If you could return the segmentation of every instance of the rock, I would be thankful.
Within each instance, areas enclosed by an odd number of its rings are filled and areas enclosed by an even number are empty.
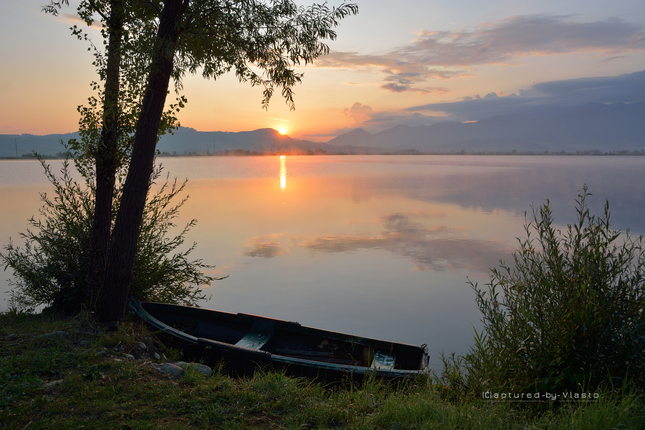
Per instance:
[[[62,378],[61,380],[54,380],[43,384],[43,389],[47,389],[45,390],[51,389],[59,385],[63,382]]]
[[[157,360],[161,360],[161,358],[159,354],[155,352],[153,356],[154,359]]]
[[[143,342],[138,341],[134,343],[141,349],[146,351],[147,347]]]
[[[151,366],[160,372],[170,375],[174,379],[180,379],[184,373],[184,369],[176,365],[168,363],[163,363],[161,364],[151,364]]]
[[[176,363],[177,366],[179,366],[185,370],[189,368],[193,368],[194,370],[203,374],[206,376],[210,376],[212,374],[212,370],[209,366],[197,363],[191,363],[181,362],[181,361]]]
[[[47,333],[40,336],[40,337],[45,338],[64,337],[68,335],[69,334],[65,331],[54,331],[56,332]]]
[[[125,357],[130,360],[135,360],[135,357],[133,355],[129,354],[125,354]]]

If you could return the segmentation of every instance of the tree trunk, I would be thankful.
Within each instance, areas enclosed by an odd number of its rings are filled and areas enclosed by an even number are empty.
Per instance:
[[[182,12],[184,8],[181,0],[166,0],[162,11],[145,94],[140,115],[135,134],[134,146],[121,201],[110,243],[106,272],[101,293],[97,305],[97,316],[100,321],[120,321],[125,315],[133,272],[138,236],[153,167],[158,132],[164,107],[173,65],[173,60],[177,42]]]
[[[119,93],[123,20],[123,9],[122,0],[111,0],[108,24],[109,39],[108,44],[101,138],[96,153],[95,165],[96,171],[96,184],[95,207],[92,227],[90,255],[87,277],[87,290],[90,309],[94,309],[97,299],[99,295],[107,261],[112,215],[112,206],[115,182],[115,177],[118,166],[118,156],[117,152],[119,135],[118,124],[120,114],[119,103]]]

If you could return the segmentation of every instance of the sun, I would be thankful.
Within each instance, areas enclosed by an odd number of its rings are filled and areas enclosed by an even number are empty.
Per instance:
[[[285,135],[287,133],[287,129],[283,127],[278,128],[277,130],[281,135]]]

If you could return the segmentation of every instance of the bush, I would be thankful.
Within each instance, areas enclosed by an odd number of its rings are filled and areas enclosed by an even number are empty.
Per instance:
[[[642,247],[642,235],[636,239],[610,228],[609,204],[605,203],[603,216],[591,216],[587,204],[589,195],[586,185],[576,201],[577,222],[563,232],[553,227],[553,216],[548,202],[537,210],[533,208],[533,220],[525,225],[526,239],[519,239],[520,249],[513,254],[514,266],[510,267],[502,262],[499,269],[492,269],[489,282],[484,289],[469,281],[476,294],[477,306],[483,314],[483,333],[476,333],[474,346],[461,362],[445,360],[446,374],[453,380],[457,379],[478,392],[529,392],[549,390],[553,392],[592,390],[604,385],[621,387],[624,381],[629,381],[641,389],[645,388],[645,257]],[[455,379],[455,367],[466,372]]]
[[[55,176],[44,160],[40,159],[48,179],[54,187],[54,199],[42,192],[41,219],[30,218],[29,222],[32,228],[21,234],[25,242],[24,248],[16,246],[10,241],[0,258],[5,266],[14,269],[14,279],[10,281],[11,291],[10,306],[18,310],[33,310],[42,306],[55,308],[70,313],[78,312],[87,299],[87,286],[86,279],[89,261],[90,237],[94,212],[94,191],[92,177],[84,171],[85,185],[80,185],[72,176],[68,157],[63,164],[60,177]],[[195,243],[184,252],[175,252],[184,242],[185,235],[197,221],[193,220],[175,237],[167,237],[179,210],[186,200],[185,198],[174,205],[170,204],[183,190],[187,182],[179,185],[176,180],[171,184],[167,181],[146,202],[136,255],[130,294],[138,299],[193,305],[205,298],[200,287],[217,279],[206,275],[201,270],[213,267],[198,260],[189,260],[189,254],[193,251]],[[121,187],[116,187],[113,214],[117,211]],[[153,177],[153,183],[161,176],[161,168],[157,168]]]

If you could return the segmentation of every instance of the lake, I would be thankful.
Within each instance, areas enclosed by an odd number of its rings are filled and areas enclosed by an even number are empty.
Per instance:
[[[199,242],[193,256],[216,266],[209,274],[229,277],[204,289],[210,299],[201,306],[227,311],[251,313],[300,322],[304,325],[413,344],[427,343],[433,367],[440,366],[439,353],[466,353],[472,340],[473,329],[482,327],[468,279],[487,283],[489,269],[503,259],[509,262],[519,236],[523,236],[524,212],[549,200],[559,226],[573,222],[575,200],[584,183],[590,188],[592,212],[600,215],[605,199],[609,199],[613,227],[637,234],[645,233],[645,157],[611,156],[561,156],[376,155],[370,156],[299,156],[159,158],[172,177],[189,178],[186,192],[191,196],[181,212],[180,226],[195,217],[199,223],[189,233],[187,242]],[[37,214],[40,205],[38,192],[51,190],[37,161],[0,161],[0,241],[6,245],[10,236],[19,244],[19,232],[27,230],[27,218]],[[0,281],[0,309],[7,309],[9,270]],[[62,161],[50,161],[56,172]]]

